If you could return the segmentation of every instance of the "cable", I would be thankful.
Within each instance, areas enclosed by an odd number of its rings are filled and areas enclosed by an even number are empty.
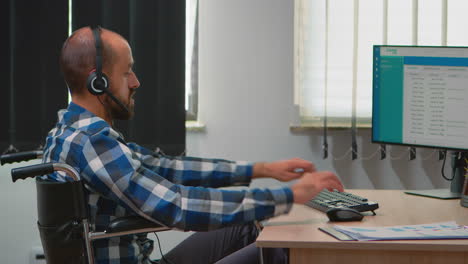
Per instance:
[[[444,171],[445,165],[446,160],[447,152],[445,149],[444,154],[443,164],[442,166],[441,173],[443,178],[448,181],[452,181],[454,179],[455,175],[455,171],[454,171],[456,167],[455,165],[452,172],[452,177],[450,180],[447,176],[446,178]]]
[[[159,238],[156,232],[154,232],[155,236],[156,236],[159,249],[161,255],[161,259],[165,261],[165,262],[170,264],[174,264],[174,263],[165,258],[162,252],[162,251]]]
[[[349,148],[345,154],[338,158],[337,158],[333,156],[333,160],[337,161],[342,160],[352,151],[352,148]]]
[[[429,159],[437,153],[437,150],[433,149],[433,151],[429,154],[426,156],[424,156],[420,159],[423,160],[427,160]]]
[[[380,149],[377,149],[375,152],[366,157],[362,156],[359,158],[352,159],[356,161],[361,160],[370,160],[376,156],[379,153]],[[333,157],[333,160],[337,161],[344,160],[349,154],[349,153],[354,151],[352,147],[350,147],[345,154],[340,157],[336,158],[337,157]]]
[[[327,137],[328,123],[327,119],[328,113],[327,111],[328,107],[328,77],[327,79],[328,73],[328,39],[329,41],[328,34],[329,21],[328,16],[329,12],[328,3],[329,5],[328,0],[326,0],[325,3],[325,43],[324,76],[324,110],[323,129],[322,158],[325,159],[329,156]]]
[[[187,154],[187,149],[184,149],[183,152],[178,155],[179,156],[186,156]]]
[[[376,155],[380,153],[381,149],[379,148],[377,148],[377,150],[375,152],[368,156],[367,157],[361,156],[360,160],[370,160],[376,156]]]
[[[401,159],[406,155],[406,151],[403,151],[400,155],[396,156],[392,156],[390,151],[386,151],[388,150],[382,148],[378,148],[375,152],[366,157],[362,157],[355,160],[370,160],[374,158],[379,152],[383,152],[384,155],[389,154],[388,157],[389,155],[390,160],[397,160]],[[351,148],[346,151],[346,153],[339,157],[333,157],[333,160],[337,161],[345,159],[353,149]],[[432,152],[425,156],[421,157],[421,160],[428,160],[436,154],[437,152],[438,151],[434,150]],[[446,155],[446,151],[444,151],[444,156]],[[468,172],[468,167],[467,170]]]
[[[388,155],[391,161],[392,160],[398,160],[402,158],[402,157],[406,155],[406,151],[402,151],[404,152],[398,156],[394,156],[390,155],[393,154],[389,151],[386,153],[390,154]]]
[[[352,106],[351,129],[351,136],[352,144],[351,142],[352,154],[352,160],[356,160],[358,157],[358,149],[356,140],[357,128],[357,116],[356,112],[357,104],[357,80],[358,52],[359,30],[359,0],[354,0],[353,8],[354,10],[353,20],[354,24],[353,29],[353,54],[352,59],[353,57],[352,82]]]

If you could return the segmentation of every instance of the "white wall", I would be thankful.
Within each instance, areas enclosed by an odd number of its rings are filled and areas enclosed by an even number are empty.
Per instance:
[[[329,130],[329,145],[331,157],[325,160],[321,159],[322,134],[320,130],[308,132],[292,133],[288,126],[298,118],[293,103],[293,1],[274,0],[200,0],[199,28],[199,112],[201,121],[207,125],[206,132],[187,132],[187,155],[224,158],[237,160],[266,161],[298,157],[313,161],[318,169],[335,171],[348,188],[405,189],[443,188],[449,185],[440,176],[441,162],[431,150],[418,150],[417,160],[408,161],[405,147],[388,147],[395,159],[379,160],[378,155],[368,159],[361,158],[352,162],[350,155],[343,157],[351,143],[350,130]],[[11,166],[1,166],[0,171],[0,210],[1,216],[0,235],[0,255],[3,263],[28,263],[30,248],[41,244],[35,227],[36,214],[34,185],[31,181],[12,184],[9,175]],[[358,130],[358,148],[360,156],[369,157],[377,150],[377,145],[370,144],[370,130]],[[168,251],[189,233],[165,232],[160,235],[163,251]],[[274,181],[255,181],[254,186],[261,187],[280,184]]]

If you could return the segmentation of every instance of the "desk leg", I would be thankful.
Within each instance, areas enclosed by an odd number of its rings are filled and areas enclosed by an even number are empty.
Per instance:
[[[345,250],[313,249],[301,248],[303,249],[292,248],[290,251],[290,264],[308,264],[312,263],[317,264],[373,264],[377,263],[380,264],[442,264],[468,264],[468,253],[460,252],[448,252],[410,251],[371,250]]]

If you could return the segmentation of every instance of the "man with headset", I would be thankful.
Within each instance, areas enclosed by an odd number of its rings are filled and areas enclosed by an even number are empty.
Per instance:
[[[164,256],[160,263],[258,263],[258,252],[253,244],[258,233],[253,223],[289,212],[293,203],[305,203],[325,188],[343,190],[342,184],[332,172],[316,172],[312,163],[299,159],[270,162],[250,163],[188,157],[171,157],[151,151],[134,143],[127,143],[113,127],[114,119],[130,119],[134,114],[134,95],[140,84],[132,69],[133,59],[130,46],[122,36],[106,29],[84,27],[74,32],[64,43],[60,57],[60,65],[72,97],[72,101],[67,109],[60,110],[58,123],[48,134],[44,151],[44,162],[65,162],[75,168],[89,188],[88,201],[91,222],[96,230],[100,230],[116,217],[137,214],[154,222],[180,230],[203,231],[195,233]],[[94,241],[93,246],[97,263],[153,263],[149,258],[154,243],[143,235],[122,237]],[[254,178],[270,177],[282,181],[299,180],[290,187],[263,189],[225,190],[217,187],[240,185],[247,186]],[[48,176],[52,181],[67,181],[67,176],[56,173]],[[281,256],[269,262],[279,261]]]

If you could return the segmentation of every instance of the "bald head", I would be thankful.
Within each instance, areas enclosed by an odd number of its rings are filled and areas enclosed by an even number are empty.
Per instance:
[[[70,89],[71,95],[78,95],[84,93],[86,89],[86,81],[89,74],[95,67],[96,52],[94,36],[90,27],[85,27],[77,30],[64,42],[60,56],[60,66],[65,79]],[[110,68],[116,57],[115,45],[113,44],[117,39],[121,41],[124,40],[126,42],[123,37],[116,33],[105,29],[101,29],[102,52],[103,60],[103,71]]]

